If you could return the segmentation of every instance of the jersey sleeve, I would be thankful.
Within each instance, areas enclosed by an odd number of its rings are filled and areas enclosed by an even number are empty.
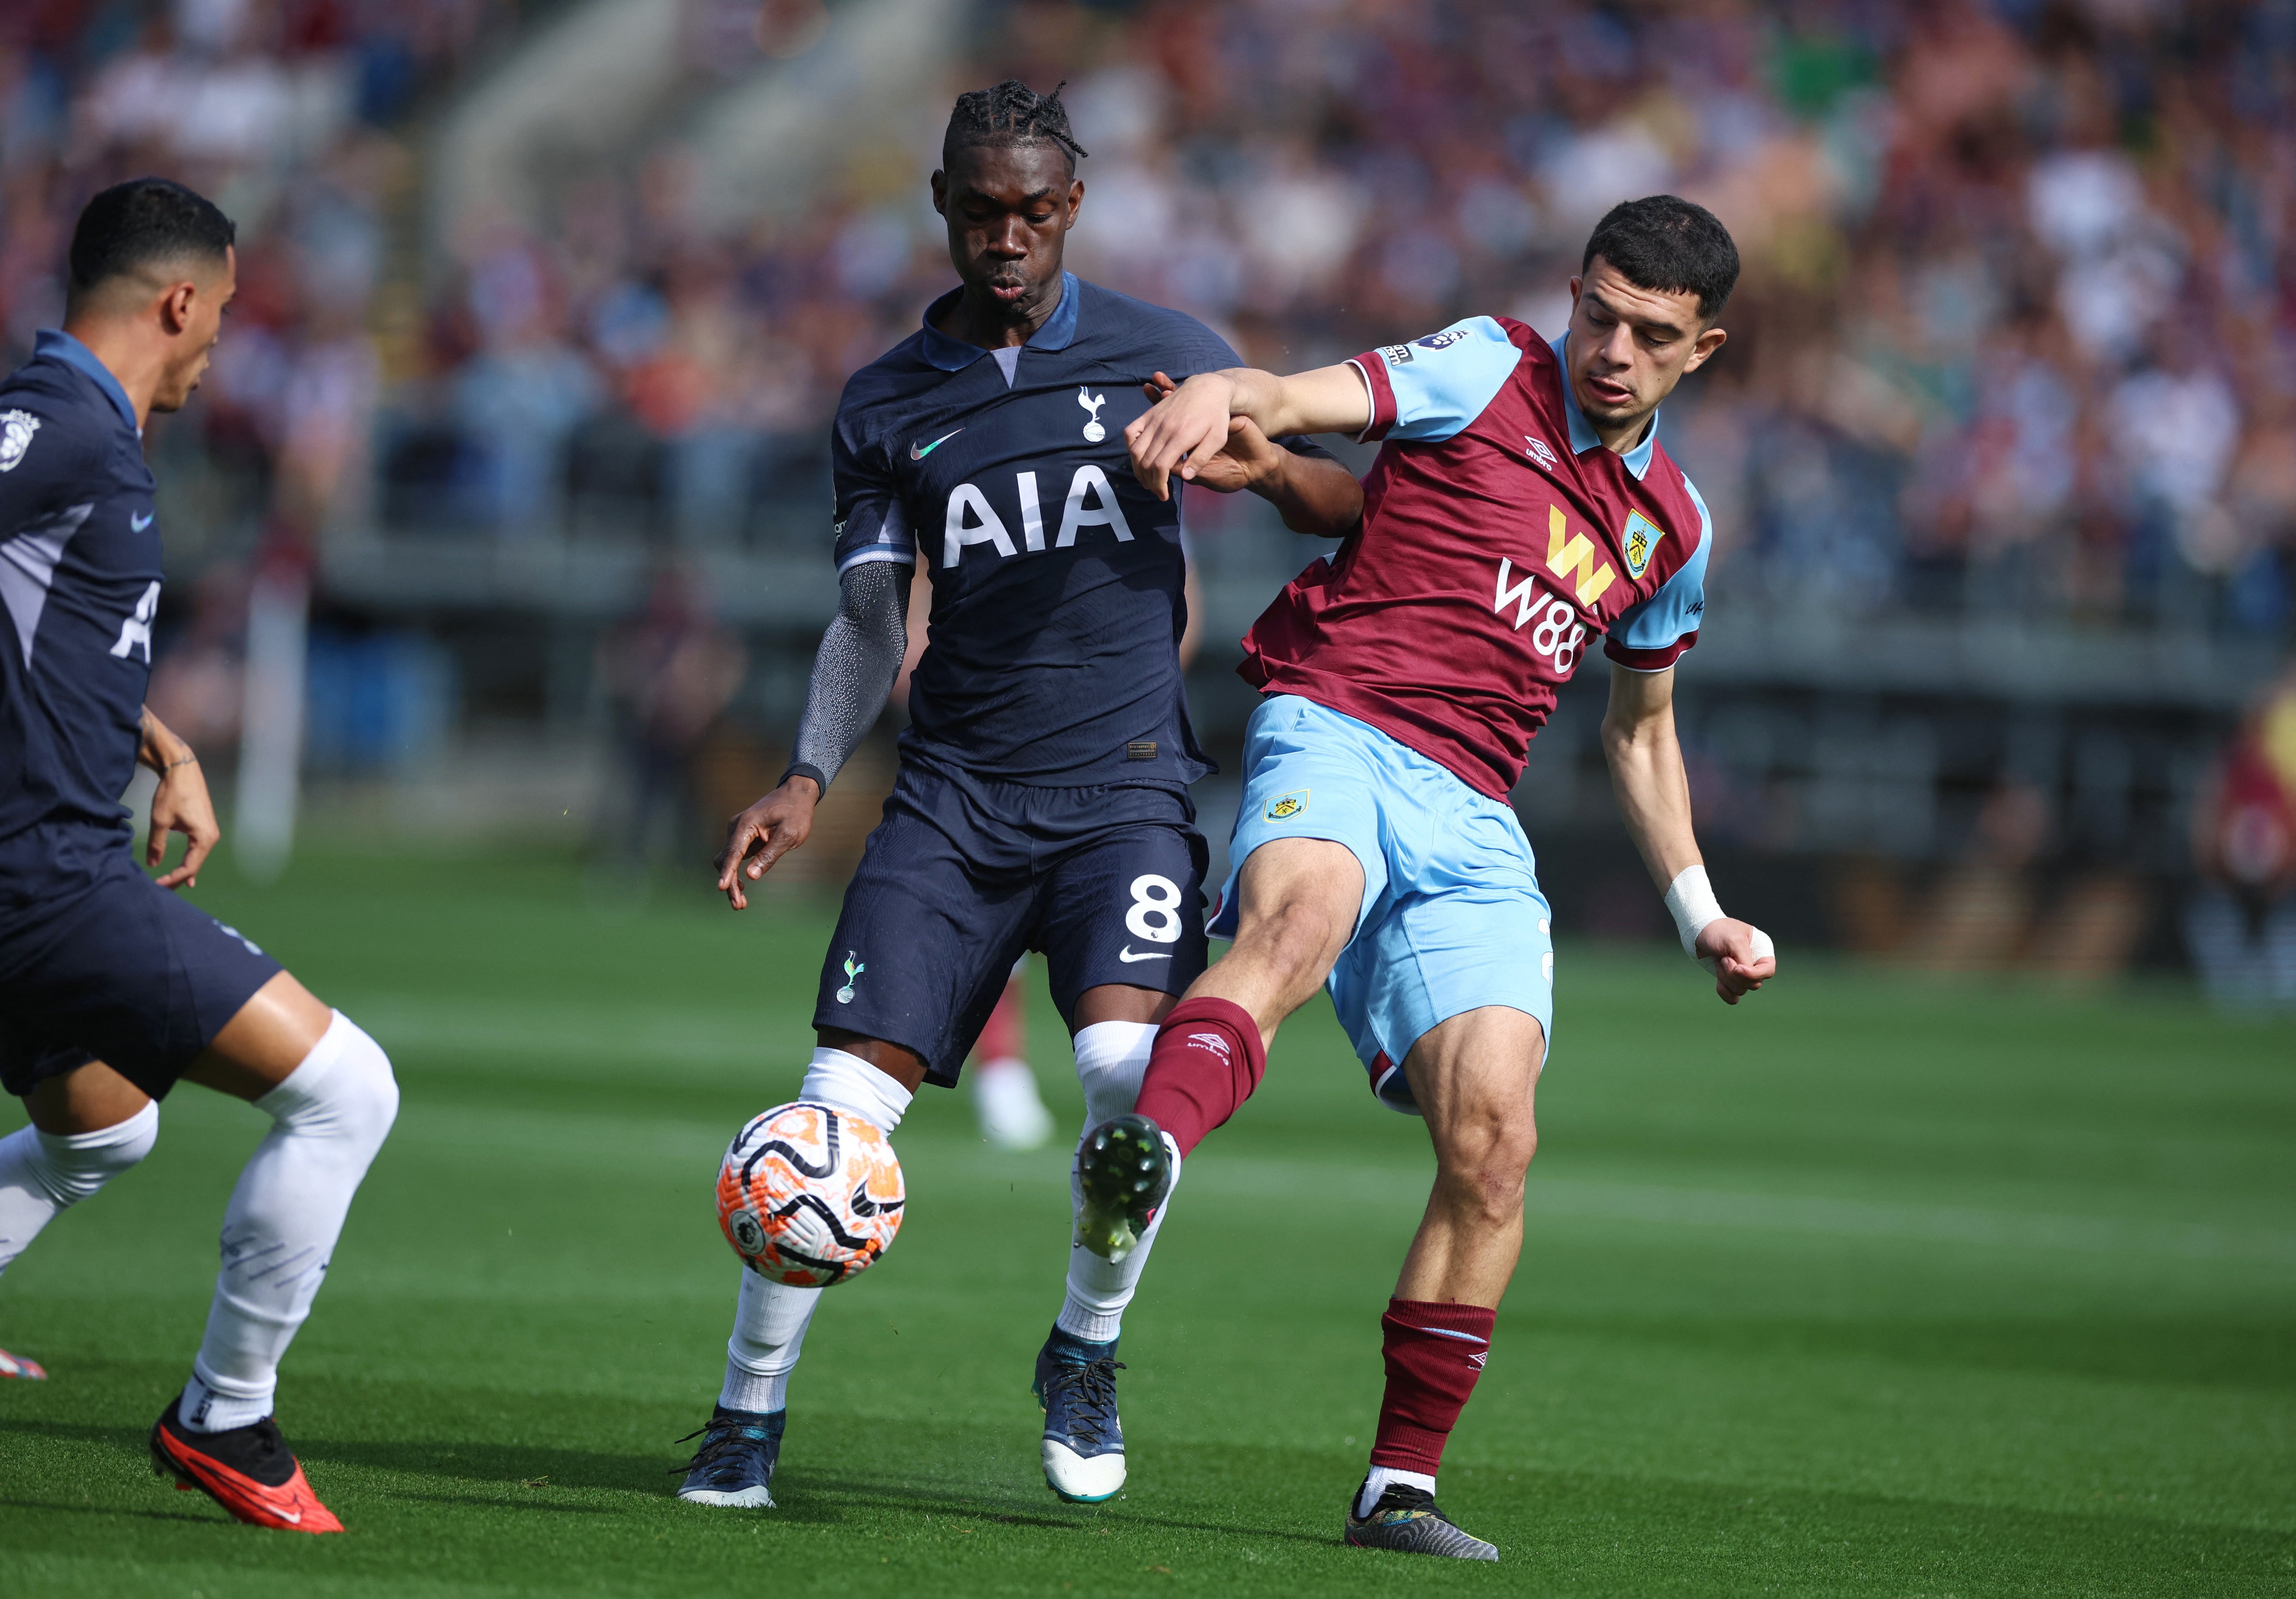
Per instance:
[[[0,401],[0,544],[12,538],[20,530],[61,510],[76,486],[85,486],[102,461],[102,453],[73,424],[68,410],[60,417],[54,407],[19,395]]]
[[[881,444],[857,437],[842,416],[833,428],[832,470],[834,494],[833,534],[835,567],[840,575],[857,566],[873,561],[890,561],[915,566],[917,556],[914,529]]]
[[[1622,613],[1611,626],[1604,641],[1604,654],[1612,661],[1633,671],[1657,672],[1671,667],[1696,642],[1704,605],[1703,583],[1713,540],[1713,524],[1707,506],[1685,474],[1682,481],[1700,516],[1700,535],[1697,547],[1680,568],[1652,595]]]
[[[1488,406],[1513,371],[1522,355],[1501,324],[1488,315],[1468,318],[1423,339],[1363,353],[1349,362],[1364,380],[1371,404],[1370,421],[1359,440],[1439,443],[1458,434]]]

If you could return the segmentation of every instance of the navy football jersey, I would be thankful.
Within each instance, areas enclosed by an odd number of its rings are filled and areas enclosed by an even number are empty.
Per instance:
[[[1083,786],[1136,780],[1182,786],[1210,771],[1188,722],[1176,649],[1185,623],[1179,489],[1159,503],[1133,478],[1122,429],[1148,407],[1140,386],[1159,370],[1176,379],[1242,364],[1232,347],[1199,321],[1064,275],[1060,306],[1025,346],[991,351],[943,335],[934,325],[960,290],[928,308],[922,328],[847,382],[834,425],[835,550],[840,573],[865,560],[922,561],[933,585],[928,647],[914,674],[905,748],[988,777],[1044,786]]]
[[[34,358],[0,383],[0,841],[48,820],[84,820],[123,830],[127,813],[119,802],[132,774],[151,661],[152,629],[162,580],[160,539],[154,525],[154,479],[144,460],[131,404],[115,377],[76,338],[51,330],[39,333]]]

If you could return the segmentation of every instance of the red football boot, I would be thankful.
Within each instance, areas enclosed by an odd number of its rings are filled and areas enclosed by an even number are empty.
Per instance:
[[[194,1432],[181,1426],[176,1400],[171,1400],[152,1430],[151,1445],[155,1473],[176,1478],[178,1490],[205,1492],[238,1521],[254,1525],[313,1534],[343,1532],[342,1524],[316,1497],[272,1418],[266,1417],[249,1426],[217,1432]]]
[[[25,1357],[14,1355],[4,1350],[0,1350],[0,1380],[45,1380],[47,1375],[39,1364]]]

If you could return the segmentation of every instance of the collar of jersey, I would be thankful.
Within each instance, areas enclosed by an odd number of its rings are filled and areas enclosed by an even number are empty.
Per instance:
[[[100,388],[119,413],[127,427],[140,437],[132,404],[116,377],[79,339],[62,330],[40,330],[36,334],[35,358],[49,357],[79,370]]]
[[[940,333],[935,323],[963,291],[960,287],[936,299],[924,313],[922,355],[931,364],[947,371],[958,371],[991,353],[988,349]],[[1061,300],[1053,314],[1026,342],[1025,347],[1057,351],[1065,349],[1074,339],[1078,325],[1078,281],[1073,273],[1063,272]]]
[[[1574,456],[1601,446],[1601,441],[1584,415],[1573,394],[1566,350],[1568,333],[1549,344],[1560,366],[1561,386],[1569,428],[1569,439]],[[1658,430],[1657,414],[1654,411],[1640,442],[1620,456],[1627,469],[1638,482],[1644,479],[1652,463]]]

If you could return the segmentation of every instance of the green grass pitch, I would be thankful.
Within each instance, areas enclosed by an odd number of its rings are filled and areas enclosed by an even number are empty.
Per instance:
[[[796,1089],[826,910],[782,902],[732,917],[701,889],[612,913],[590,907],[570,864],[313,858],[268,892],[217,875],[199,899],[263,942],[392,1051],[406,1100],[283,1378],[282,1422],[351,1536],[317,1540],[242,1529],[148,1473],[143,1435],[197,1345],[227,1187],[264,1123],[253,1110],[190,1088],[169,1099],[155,1156],[54,1228],[0,1285],[0,1342],[45,1361],[51,1383],[0,1384],[0,1594],[986,1594],[2245,1595],[2296,1594],[2296,1028],[2218,1020],[2170,984],[2096,997],[1903,981],[1790,953],[1787,978],[1732,1013],[1678,957],[1565,948],[1525,1253],[1482,1384],[1450,1448],[1442,1497],[1504,1562],[1463,1567],[1345,1550],[1336,1538],[1380,1393],[1376,1320],[1418,1211],[1430,1164],[1419,1127],[1377,1107],[1321,1001],[1285,1029],[1263,1093],[1192,1163],[1124,1342],[1130,1488],[1104,1508],[1064,1507],[1041,1484],[1029,1363],[1056,1308],[1066,1243],[1065,1153],[1003,1157],[980,1145],[958,1096],[928,1091],[899,1135],[913,1206],[886,1263],[825,1300],[798,1375],[775,1513],[700,1512],[672,1499],[676,1446],[713,1399],[737,1269],[710,1213],[714,1163],[741,1122]],[[1038,999],[1032,1040],[1063,1119],[1080,1109],[1049,1006]]]

